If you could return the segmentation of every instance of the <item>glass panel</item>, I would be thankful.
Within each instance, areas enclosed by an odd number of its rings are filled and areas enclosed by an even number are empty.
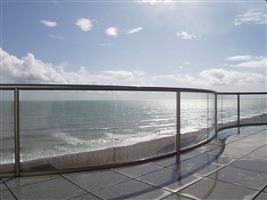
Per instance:
[[[176,151],[175,135],[176,137],[176,93],[164,92],[114,92],[115,111],[114,115],[115,127],[115,147],[116,145],[115,155],[116,162],[126,162],[154,157]]]
[[[96,165],[113,163],[113,153],[112,149],[114,145],[114,140],[113,136],[114,130],[114,123],[113,118],[114,108],[112,96],[112,92],[84,91],[22,91],[20,97],[21,108],[20,112],[21,122],[21,153],[22,171],[31,171],[52,170],[70,168],[81,168]]]
[[[0,177],[2,173],[3,174],[6,174],[12,172],[14,172],[14,162],[15,164],[14,155],[14,149],[15,151],[14,144],[14,92],[12,91],[4,90],[0,90]]]
[[[254,124],[267,123],[267,95],[240,95],[240,124],[250,124],[248,123]]]
[[[208,96],[208,138],[210,138],[214,136],[216,134],[215,129],[215,94],[209,93]]]
[[[202,141],[206,140],[208,132],[207,129],[208,121],[207,123],[208,111],[207,107],[208,109],[207,93],[198,93],[182,92],[181,95],[181,148],[184,148],[195,144]]]
[[[133,92],[89,91],[22,91],[20,96],[21,102],[21,153],[22,171],[31,171],[52,170],[72,168],[78,168],[109,164],[121,162],[126,162],[153,157],[175,151],[176,117],[176,93]]]
[[[218,95],[218,100],[217,104],[218,108],[217,114],[218,124],[218,128],[226,127],[229,126],[233,125],[237,125],[237,95]]]

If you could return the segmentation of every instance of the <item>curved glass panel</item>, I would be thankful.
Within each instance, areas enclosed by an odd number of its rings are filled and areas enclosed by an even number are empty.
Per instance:
[[[15,152],[14,145],[14,91],[4,90],[0,90],[0,175],[3,174],[10,174],[8,173],[14,172],[14,162],[15,164],[14,155],[14,150]]]

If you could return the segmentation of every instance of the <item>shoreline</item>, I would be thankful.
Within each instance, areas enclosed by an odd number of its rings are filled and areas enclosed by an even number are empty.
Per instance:
[[[128,145],[114,147],[110,147],[102,149],[63,155],[55,156],[53,157],[36,159],[23,162],[21,162],[21,169],[26,172],[27,171],[37,171],[52,170],[74,168],[92,167],[102,165],[135,161],[143,159],[167,154],[168,153],[174,152],[176,148],[175,135],[173,135],[136,143]],[[200,130],[186,133],[180,135],[181,139],[181,148],[189,146],[201,141],[206,138],[212,136],[207,132],[212,130],[212,128],[205,128]],[[263,114],[258,116],[242,119],[240,120],[240,124],[252,123],[259,124],[263,122],[267,122],[267,114]],[[14,169],[14,164],[2,164],[0,167],[0,173],[5,173],[10,171],[10,169]],[[236,120],[235,122],[229,122],[222,125],[227,126],[237,124]],[[218,129],[220,126],[218,123]]]

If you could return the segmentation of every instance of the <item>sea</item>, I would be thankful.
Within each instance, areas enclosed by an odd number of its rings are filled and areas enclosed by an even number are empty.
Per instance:
[[[110,99],[87,99],[77,97],[65,99],[50,99],[43,95],[29,98],[30,94],[25,94],[20,96],[20,143],[21,161],[31,160],[73,153],[89,151],[111,147],[124,146],[158,138],[171,136],[176,134],[176,102],[175,95],[165,98],[146,97],[141,95],[136,95],[125,98],[114,97]],[[194,94],[194,95],[181,95],[181,134],[185,134],[205,128],[215,126],[215,112],[214,95],[207,96]],[[0,103],[0,164],[2,164],[14,162],[14,115],[13,96],[4,94]],[[248,97],[241,98],[241,118],[247,118],[267,113],[266,104],[266,96],[258,96],[254,98]],[[226,96],[222,98],[218,97],[218,123],[225,123],[237,120],[237,102],[235,96]]]

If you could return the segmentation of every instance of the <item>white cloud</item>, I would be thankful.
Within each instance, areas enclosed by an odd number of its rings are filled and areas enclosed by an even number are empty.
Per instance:
[[[240,72],[232,70],[228,70],[221,68],[212,68],[214,69],[210,69],[202,71],[199,75],[195,81],[196,84],[200,83],[200,84],[208,86],[211,85],[218,86],[216,85],[227,86],[244,85],[248,84],[259,83],[259,82],[264,83],[265,80],[263,75],[256,73]]]
[[[137,33],[143,30],[143,28],[141,27],[136,27],[138,28],[130,29],[128,32],[128,34],[132,34]]]
[[[112,44],[110,43],[101,43],[97,45],[100,46],[105,47],[112,46]]]
[[[161,80],[168,81],[173,80],[177,83],[191,83],[194,79],[194,77],[190,75],[186,74],[182,74],[178,73],[179,74],[168,74],[162,75],[152,76],[152,79],[157,80]]]
[[[87,18],[81,18],[76,21],[76,26],[81,29],[81,30],[86,32],[91,30],[93,26],[93,24],[91,20]]]
[[[191,63],[187,61],[186,61],[182,64],[187,65],[191,65]]]
[[[266,67],[266,65],[267,59],[265,57],[261,56],[242,55],[241,55],[236,55],[238,56],[234,56],[226,58],[227,61],[234,62],[238,62],[240,63],[236,63],[226,64],[226,66],[232,67],[236,67],[253,68],[262,68]]]
[[[45,26],[51,28],[56,27],[58,25],[56,21],[42,20],[40,20],[40,24],[41,23]]]
[[[250,55],[235,55],[237,56],[227,57],[226,60],[229,61],[240,61],[247,60],[251,60],[252,56]]]
[[[64,39],[64,37],[55,35],[54,34],[50,34],[49,36],[51,39],[62,40]]]
[[[199,38],[197,36],[191,33],[188,33],[184,31],[182,32],[178,32],[176,33],[177,37],[178,37],[182,39],[194,39]]]
[[[63,66],[50,63],[44,62],[36,58],[32,53],[28,53],[26,56],[19,58],[8,53],[1,49],[0,48],[1,57],[2,55],[1,72],[1,76],[0,83],[46,83],[53,84],[51,83],[60,84],[94,84],[117,85],[127,85],[158,86],[189,87],[207,88],[225,90],[225,88],[241,90],[248,90],[249,87],[252,90],[259,90],[258,88],[264,90],[264,83],[266,77],[261,74],[257,73],[242,72],[220,68],[215,68],[204,70],[195,75],[191,75],[183,73],[176,73],[156,75],[146,73],[142,71],[111,70],[103,71],[96,73],[90,73],[85,67],[81,67],[76,71],[69,72],[65,71]]]
[[[105,30],[105,34],[108,36],[114,37],[118,37],[119,32],[119,28],[114,27],[110,27]]]
[[[265,58],[262,59],[252,60],[244,62],[242,62],[237,64],[233,64],[227,65],[231,67],[236,67],[251,68],[262,68],[266,67],[266,65],[267,59],[263,59]]]
[[[142,0],[138,2],[143,3],[149,3],[151,5],[166,4],[178,3],[177,2],[176,0]]]
[[[242,14],[237,15],[235,19],[234,20],[234,25],[237,26],[245,24],[266,24],[266,15],[264,10],[248,10],[248,11]]]
[[[66,72],[63,66],[59,65],[55,65],[50,63],[44,62],[36,58],[32,53],[28,53],[25,57],[19,58],[6,52],[0,48],[1,58],[2,58],[1,69],[1,83],[43,83],[74,84],[109,84],[136,85],[145,84],[144,72],[140,71],[133,71],[113,70],[101,72],[93,74],[89,73],[85,67],[80,67],[79,71],[73,72]]]

